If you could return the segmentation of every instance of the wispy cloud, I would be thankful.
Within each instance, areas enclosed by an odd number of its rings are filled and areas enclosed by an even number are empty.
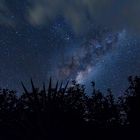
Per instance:
[[[139,11],[140,13],[140,1],[138,0],[86,0],[71,0],[73,1],[67,0],[28,0],[30,4],[30,6],[28,10],[28,19],[31,24],[36,25],[45,24],[49,22],[52,19],[59,15],[61,15],[71,23],[75,31],[78,31],[86,28],[90,22],[96,21],[97,23],[109,26],[114,29],[127,27],[131,29],[135,29],[135,30],[140,28]]]
[[[14,27],[15,23],[14,19],[13,21],[13,16],[11,12],[8,8],[6,4],[6,1],[4,0],[0,0],[0,25],[3,26],[7,26]]]

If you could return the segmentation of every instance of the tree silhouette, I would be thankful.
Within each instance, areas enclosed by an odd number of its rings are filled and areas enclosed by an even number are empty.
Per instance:
[[[129,127],[138,127],[140,124],[140,108],[139,110],[140,102],[140,78],[136,76],[137,77],[133,77],[131,75],[128,79],[128,80],[130,84],[130,85],[126,91],[126,95],[124,105],[125,105],[125,109],[127,116]]]
[[[0,89],[0,137],[8,139],[10,138],[19,139],[54,139],[58,138],[65,139],[72,139],[73,136],[77,137],[82,138],[83,134],[88,134],[92,130],[94,133],[94,138],[98,133],[96,132],[102,133],[106,132],[105,129],[109,129],[134,128],[138,128],[140,125],[140,86],[140,79],[138,76],[134,77],[130,76],[128,79],[129,83],[129,87],[121,97],[115,98],[110,88],[107,90],[107,94],[103,94],[100,90],[96,89],[95,82],[92,82],[92,95],[88,96],[85,92],[85,86],[79,84],[73,81],[69,85],[69,81],[65,84],[57,82],[53,88],[51,77],[47,89],[44,83],[42,89],[36,88],[31,78],[31,85],[33,91],[29,92],[23,83],[21,83],[24,90],[24,92],[19,98],[16,93],[16,92],[11,90],[5,89]]]

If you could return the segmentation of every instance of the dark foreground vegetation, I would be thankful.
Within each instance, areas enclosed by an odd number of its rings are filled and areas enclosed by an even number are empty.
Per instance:
[[[140,125],[140,77],[128,77],[129,86],[121,97],[114,97],[110,89],[107,90],[108,94],[103,94],[95,88],[95,84],[96,83],[92,82],[93,91],[91,96],[86,95],[84,85],[80,85],[73,81],[70,87],[67,82],[65,86],[61,84],[56,83],[55,87],[52,86],[51,78],[49,83],[49,87],[47,89],[44,84],[41,90],[35,87],[33,82],[31,79],[32,92],[29,92],[26,88],[22,82],[24,93],[19,97],[17,97],[16,92],[6,89],[1,89],[0,92],[0,139],[10,139],[29,140],[33,139],[37,140],[58,139],[79,139],[83,138],[88,139],[89,137],[93,139],[103,139],[107,138],[116,139],[126,138],[126,136],[132,136],[131,140],[135,136]]]

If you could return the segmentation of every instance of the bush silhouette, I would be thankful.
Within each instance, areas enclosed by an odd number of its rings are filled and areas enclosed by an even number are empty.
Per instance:
[[[85,87],[79,84],[74,81],[69,85],[69,81],[65,85],[62,83],[57,82],[54,88],[52,85],[52,81],[50,77],[50,79],[48,88],[47,89],[44,83],[42,89],[36,88],[31,78],[31,83],[32,91],[30,92],[28,91],[23,83],[21,83],[24,90],[24,93],[19,97],[16,96],[16,92],[6,89],[1,89],[0,92],[0,137],[8,139],[8,138],[21,139],[55,139],[59,137],[62,139],[67,139],[72,138],[72,136],[82,137],[83,134],[88,134],[91,130],[96,132],[99,128],[101,130],[97,131],[101,133],[105,131],[101,129],[107,129],[138,128],[140,124],[140,79],[138,76],[134,77],[130,76],[128,79],[129,83],[129,87],[122,96],[117,98],[113,96],[111,89],[107,89],[108,94],[104,94],[97,90],[93,81],[92,84],[93,89],[91,97],[85,93]],[[94,138],[95,134],[94,132]]]

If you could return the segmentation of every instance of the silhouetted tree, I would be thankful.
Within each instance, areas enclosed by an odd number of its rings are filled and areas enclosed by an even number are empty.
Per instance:
[[[65,84],[57,82],[53,88],[51,77],[47,89],[44,83],[42,89],[36,88],[31,78],[31,84],[32,90],[30,93],[22,82],[22,86],[25,92],[19,97],[17,97],[16,92],[6,89],[0,89],[0,130],[1,136],[9,137],[14,136],[15,139],[48,139],[46,138],[55,139],[58,137],[66,139],[67,138],[76,135],[81,137],[83,133],[87,133],[92,130],[97,133],[96,129],[103,128],[109,129],[110,128],[135,128],[140,126],[140,78],[130,76],[128,79],[129,83],[129,87],[121,97],[115,98],[110,88],[107,90],[107,94],[103,94],[100,90],[96,89],[95,82],[92,82],[92,95],[88,96],[85,92],[85,86],[77,83],[73,80],[69,85],[69,81]],[[100,132],[104,133],[101,129]]]
[[[126,93],[124,105],[127,116],[127,121],[130,127],[138,127],[140,124],[140,108],[139,110],[140,104],[140,78],[136,76],[137,77],[132,77],[131,75],[128,79],[130,85],[129,86],[127,90],[126,89]]]

